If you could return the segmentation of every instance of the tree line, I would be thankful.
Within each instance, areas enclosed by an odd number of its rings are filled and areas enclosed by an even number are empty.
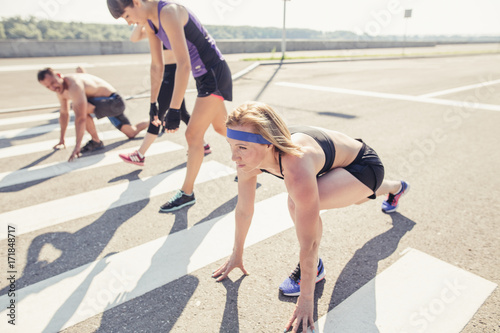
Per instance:
[[[121,41],[128,40],[133,28],[123,24],[93,24],[77,22],[63,22],[39,19],[32,17],[27,19],[19,17],[0,18],[0,40],[13,39],[48,40],[82,40],[105,41]],[[361,35],[348,31],[325,32],[309,29],[287,28],[286,33],[287,39],[302,39],[357,40],[401,41],[404,37],[408,41],[468,42],[476,42],[480,41],[489,42],[500,42],[500,36],[451,36],[447,35],[423,36],[372,36],[367,34]],[[215,40],[228,39],[282,39],[282,29],[271,27],[233,26],[205,25],[207,29]]]
[[[48,20],[40,20],[32,17],[28,19],[24,19],[19,17],[12,17],[8,18],[3,18],[0,22],[0,39],[19,39],[42,40],[125,40],[129,38],[132,29],[126,25],[100,24],[89,24],[78,22],[60,22]]]
[[[26,19],[19,17],[12,17],[0,19],[0,39],[21,39],[44,40],[97,40],[101,41],[110,40],[119,41],[128,40],[131,32],[132,28],[124,24],[94,24],[74,22],[62,22],[46,20],[40,20],[33,17]],[[268,28],[245,26],[226,26],[206,25],[207,31],[216,39],[277,39],[282,38],[282,28]],[[287,29],[287,38],[294,39],[318,39],[347,38],[352,38],[356,36],[353,32],[346,32],[324,33],[323,32],[309,29]]]

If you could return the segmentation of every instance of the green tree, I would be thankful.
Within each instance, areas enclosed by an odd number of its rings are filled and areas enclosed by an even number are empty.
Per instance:
[[[9,31],[10,38],[15,39],[33,39],[40,40],[42,39],[42,35],[40,31],[34,24],[30,23],[15,23]]]
[[[36,23],[36,24],[42,35],[43,39],[46,39],[46,36],[51,29],[51,26],[50,21],[46,20],[42,20]]]
[[[51,29],[49,30],[48,30],[44,37],[44,40],[59,40],[64,39],[64,35],[62,32],[58,30]]]

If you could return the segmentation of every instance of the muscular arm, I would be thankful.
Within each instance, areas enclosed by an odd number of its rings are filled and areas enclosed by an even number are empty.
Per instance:
[[[59,117],[60,131],[60,140],[58,144],[53,147],[54,149],[58,148],[62,148],[61,146],[65,147],[65,135],[69,121],[69,101],[61,96],[59,94],[58,97],[60,104],[60,113]]]
[[[296,332],[300,324],[305,332],[308,326],[314,331],[314,297],[315,281],[317,273],[318,251],[322,230],[321,220],[319,216],[319,195],[313,159],[306,153],[301,159],[293,156],[287,156],[283,160],[285,183],[289,193],[289,198],[294,204],[290,203],[293,207],[291,213],[295,223],[296,231],[300,246],[300,259],[301,273],[300,294],[294,311],[292,316],[284,328],[288,331],[295,321],[293,332]]]
[[[243,255],[245,240],[250,227],[254,211],[255,192],[258,172],[249,173],[238,172],[238,200],[235,211],[235,237],[232,255],[225,263],[216,270],[214,272],[212,276],[218,278],[217,281],[225,279],[232,270],[237,267],[241,269],[244,274],[248,274],[243,265]]]
[[[256,188],[257,178],[257,174],[245,174],[242,172],[238,172],[238,199],[235,211],[235,240],[233,252],[239,256],[243,256],[244,245],[247,234],[250,227],[254,212],[254,207]]]
[[[160,14],[161,23],[169,39],[177,64],[175,76],[175,80],[174,89],[170,105],[171,108],[180,109],[188,83],[191,69],[191,64],[186,39],[184,32],[184,26],[187,21],[188,17],[187,11],[182,6],[176,5],[170,5],[163,8]]]
[[[301,297],[310,300],[314,298],[315,278],[317,274],[318,253],[318,249],[321,237],[321,221],[319,215],[319,195],[316,176],[314,173],[314,163],[306,157],[300,159],[296,157],[288,156],[283,159],[285,182],[291,200],[293,201],[295,209],[293,218],[295,223],[296,232],[300,246],[301,284]]]
[[[141,40],[146,38],[147,36],[145,28],[145,26],[141,25],[136,25],[133,30],[131,34],[130,39],[133,42],[137,42]]]
[[[69,159],[70,161],[78,157],[86,127],[87,107],[87,100],[83,83],[74,81],[68,84],[68,92],[70,97],[73,102],[73,110],[75,114],[75,124],[76,140],[74,149],[72,154]]]
[[[162,53],[162,45],[161,41],[157,38],[149,26],[146,30],[147,36],[149,41],[151,57],[151,65],[150,69],[151,83],[151,91],[150,102],[154,104],[157,100],[163,78],[164,67]]]

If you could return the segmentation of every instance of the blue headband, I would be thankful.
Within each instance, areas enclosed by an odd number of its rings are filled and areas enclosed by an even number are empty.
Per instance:
[[[243,141],[256,143],[261,144],[270,144],[272,143],[265,139],[262,135],[258,134],[241,131],[233,130],[229,128],[227,128],[227,137],[233,139]]]

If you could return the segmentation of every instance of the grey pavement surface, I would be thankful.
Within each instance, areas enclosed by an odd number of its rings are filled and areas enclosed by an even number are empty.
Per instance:
[[[499,209],[500,183],[496,166],[500,165],[500,152],[495,148],[500,139],[500,112],[476,108],[476,102],[500,107],[500,83],[439,95],[439,99],[463,103],[463,107],[368,95],[367,92],[418,96],[500,79],[500,53],[493,53],[499,45],[491,44],[485,54],[416,58],[274,65],[261,66],[234,82],[234,101],[225,103],[228,110],[247,100],[263,101],[278,109],[290,124],[306,124],[334,129],[364,140],[378,152],[386,168],[386,178],[404,179],[412,185],[411,192],[402,199],[398,213],[387,215],[380,212],[381,198],[356,206],[325,212],[322,216],[324,227],[320,254],[325,263],[327,278],[316,287],[315,319],[324,315],[367,282],[398,260],[403,249],[414,248],[496,283],[500,283]],[[72,332],[282,332],[297,300],[280,295],[277,287],[298,262],[298,245],[293,227],[245,250],[245,266],[251,275],[244,277],[236,269],[224,283],[216,283],[209,275],[223,260],[210,264],[170,283],[64,330]],[[158,209],[174,192],[169,193],[18,236],[16,246],[20,274],[17,287],[22,288],[90,262],[188,228],[232,211],[236,205],[237,188],[231,175],[195,186],[198,203],[174,214],[159,214]],[[148,157],[144,169],[123,163],[2,188],[0,214],[81,193],[152,176],[184,166],[186,149]],[[70,64],[62,72],[72,71],[72,64],[84,64],[89,72],[110,81],[124,96],[147,92],[149,55],[116,56],[0,60],[0,66],[23,66],[42,67],[46,64]],[[56,103],[55,96],[36,82],[36,68],[2,72],[1,109]],[[500,294],[498,287],[480,308],[462,332],[500,332]],[[48,150],[0,160],[0,173],[65,161],[72,150],[52,151]],[[227,142],[210,128],[205,137],[214,149],[205,159],[233,167]],[[3,125],[5,119],[57,112],[54,108],[12,113],[0,114],[0,131],[57,124],[55,120]],[[285,191],[284,183],[268,175],[261,175],[256,200],[261,201]],[[0,148],[58,139],[58,132],[0,140]],[[128,100],[126,113],[134,122],[147,117],[147,99]],[[142,139],[129,140],[119,138],[106,141],[106,152],[138,146]],[[357,94],[296,88],[277,84],[282,82],[347,89]],[[241,60],[243,55],[229,55],[227,59],[234,74],[253,63]],[[158,141],[170,140],[186,148],[182,127],[176,134],[162,136]],[[485,48],[476,45],[463,48],[455,46],[442,47],[450,52],[469,51],[473,53]],[[195,93],[187,93],[186,98],[188,110],[194,105]],[[112,124],[100,124],[99,131],[113,130]],[[1,240],[0,253],[7,253],[7,241]],[[8,270],[2,255],[0,277]],[[6,283],[2,277],[0,285],[4,295]],[[396,55],[399,50],[381,50]],[[19,309],[19,317],[30,316]],[[25,216],[28,221],[38,216]]]

